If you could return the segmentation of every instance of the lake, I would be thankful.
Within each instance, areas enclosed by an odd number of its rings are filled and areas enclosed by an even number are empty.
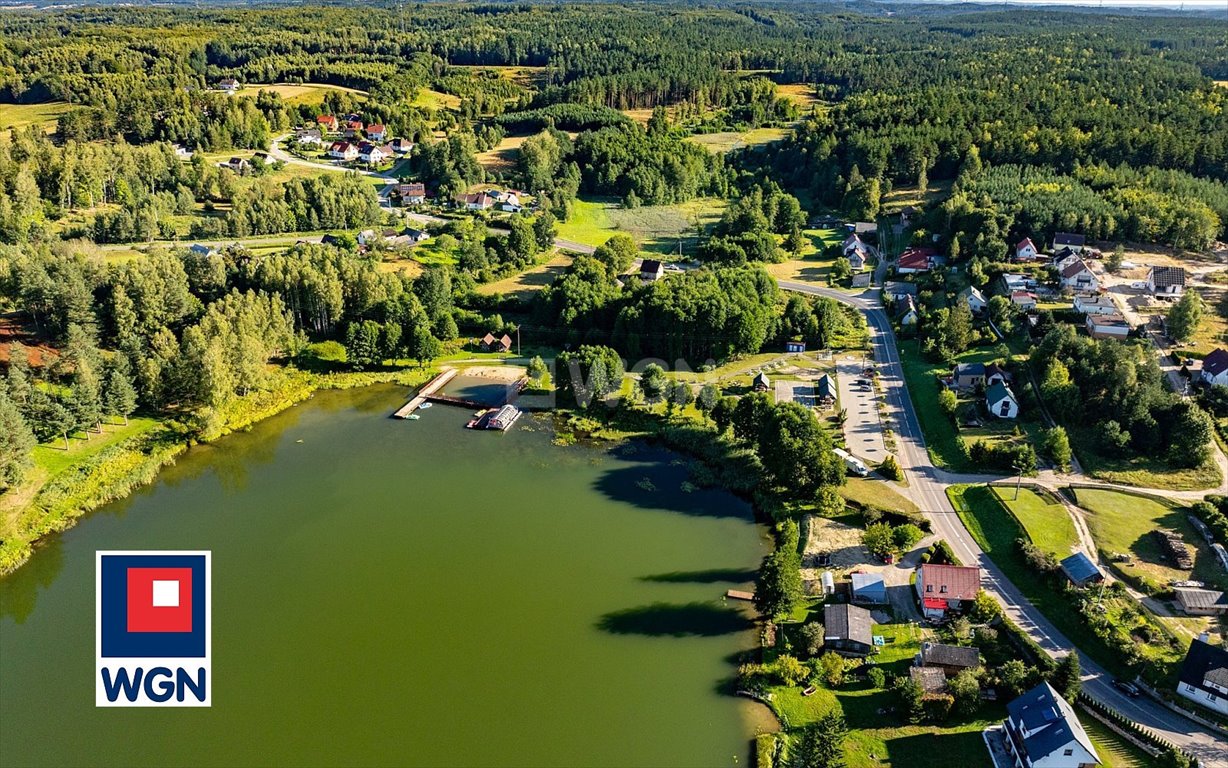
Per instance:
[[[728,695],[736,654],[757,642],[745,607],[723,601],[724,590],[748,585],[770,542],[746,503],[723,491],[692,488],[683,458],[646,445],[556,447],[547,417],[526,415],[506,434],[463,430],[467,410],[436,405],[414,422],[387,418],[406,399],[403,388],[377,387],[324,393],[246,432],[191,450],[149,487],[94,513],[38,550],[30,562],[0,583],[0,764],[103,765],[311,764],[689,766],[746,765],[753,731],[768,717],[758,705]],[[213,551],[212,709],[99,709],[94,706],[94,552],[124,549],[205,549]]]

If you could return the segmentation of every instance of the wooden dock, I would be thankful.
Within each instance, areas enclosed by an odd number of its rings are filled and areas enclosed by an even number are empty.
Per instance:
[[[443,371],[420,389],[415,396],[392,415],[397,418],[404,419],[414,412],[424,403],[431,399],[435,392],[441,389],[458,374],[458,369],[451,368]]]
[[[750,601],[754,599],[754,594],[751,592],[729,589],[726,594],[726,597],[732,599],[746,600]]]

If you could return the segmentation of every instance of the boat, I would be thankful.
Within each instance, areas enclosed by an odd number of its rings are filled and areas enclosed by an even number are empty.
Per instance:
[[[431,408],[433,404],[430,401],[422,403],[419,407],[419,409],[426,409]]]
[[[809,697],[817,692],[817,686],[811,685],[802,692],[803,697]]]
[[[418,420],[421,418],[419,414],[413,413],[408,415],[404,418],[411,420]]]
[[[493,413],[487,416],[485,426],[486,429],[491,429],[505,431],[509,429],[521,415],[521,411],[511,404],[503,406]]]
[[[483,418],[489,413],[489,409],[483,409],[476,412],[471,420],[466,424],[466,428],[474,429],[482,427]]]

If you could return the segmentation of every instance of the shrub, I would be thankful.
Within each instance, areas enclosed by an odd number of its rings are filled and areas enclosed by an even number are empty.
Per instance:
[[[871,667],[867,673],[867,679],[874,688],[879,689],[884,689],[886,682],[886,674],[881,668],[877,667]]]

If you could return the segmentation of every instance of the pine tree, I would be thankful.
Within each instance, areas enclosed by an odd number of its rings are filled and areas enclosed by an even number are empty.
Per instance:
[[[89,440],[89,429],[99,426],[102,418],[101,387],[98,376],[89,362],[81,361],[78,365],[71,384],[70,404],[74,418]]]
[[[0,389],[0,489],[14,486],[19,483],[27,470],[33,465],[31,453],[36,443],[34,434],[19,411],[18,406]]]
[[[830,711],[816,722],[806,726],[796,735],[789,752],[788,768],[845,768],[844,742],[848,733],[847,725],[842,714]]]
[[[125,361],[112,367],[108,374],[103,391],[103,408],[106,413],[123,418],[126,427],[129,423],[129,416],[135,410],[137,395],[130,376],[127,371],[127,365]]]
[[[1073,703],[1076,699],[1081,689],[1081,675],[1079,658],[1077,652],[1071,651],[1058,662],[1057,666],[1050,677],[1050,683],[1064,698]]]

